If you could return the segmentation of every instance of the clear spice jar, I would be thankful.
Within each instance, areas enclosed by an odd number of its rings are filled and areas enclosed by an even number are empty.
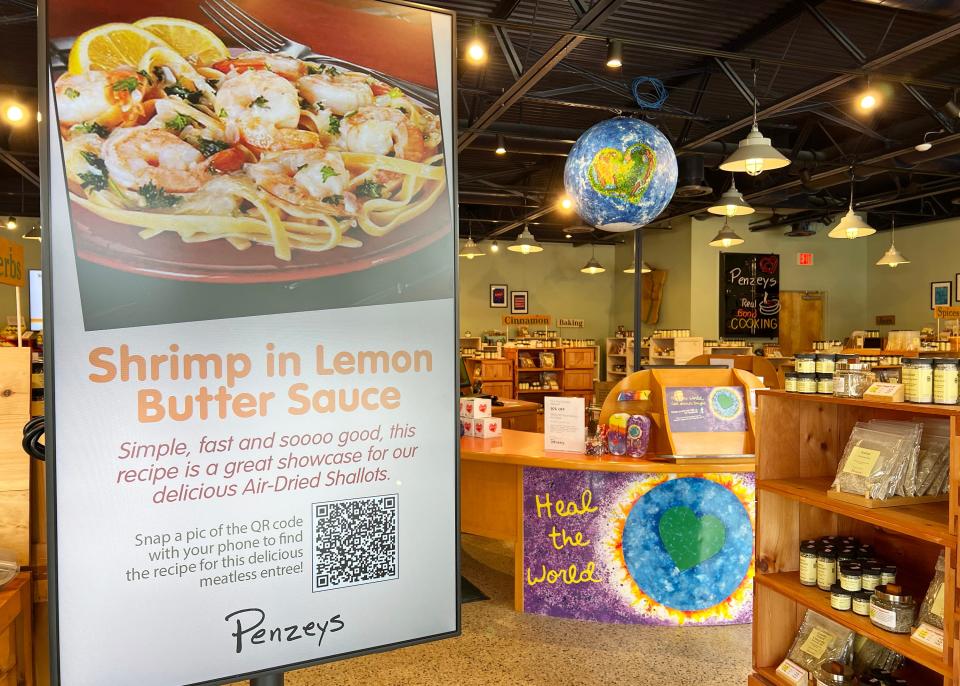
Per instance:
[[[816,394],[818,390],[818,384],[817,375],[814,373],[800,373],[798,376],[797,391],[801,393],[812,394]]]
[[[953,358],[938,358],[933,361],[933,403],[938,404],[957,404],[960,393],[958,386],[958,380],[960,380],[960,368],[958,368],[958,360]]]
[[[818,551],[817,568],[817,585],[820,590],[829,591],[836,582],[837,578],[837,552],[832,548],[822,548]]]
[[[858,592],[862,590],[862,569],[859,564],[851,563],[841,564],[839,577],[841,586],[846,590],[852,592]]]
[[[877,626],[893,633],[907,634],[911,632],[916,612],[916,602],[912,596],[904,595],[901,587],[896,584],[879,585],[870,599],[870,609],[869,616],[872,623]]]
[[[834,390],[833,385],[833,375],[821,374],[817,374],[817,394],[833,395]]]
[[[878,586],[882,585],[882,568],[875,566],[865,566],[862,570],[862,575],[861,580],[863,591],[873,592]]]
[[[869,616],[870,604],[870,598],[872,594],[870,592],[862,590],[852,595],[852,611],[856,614],[863,616]]]
[[[816,363],[816,355],[812,353],[801,353],[796,355],[795,356],[795,372],[802,374],[813,374],[817,372]]]
[[[917,381],[917,358],[903,358],[901,366],[901,382],[904,387],[904,396],[906,402],[917,402],[917,389],[916,385]]]
[[[816,686],[851,686],[856,683],[853,668],[840,662],[832,661],[828,661],[821,665],[816,672],[815,679]]]
[[[784,390],[788,392],[797,392],[798,388],[798,374],[793,372],[789,372],[784,374]]]
[[[830,590],[830,604],[833,609],[843,611],[847,611],[851,610],[853,593],[849,590],[845,589],[839,584],[834,584]]]
[[[913,402],[922,403],[932,403],[933,399],[933,360],[929,358],[917,358],[915,361],[916,386],[915,399]]]
[[[835,362],[836,356],[833,354],[817,354],[815,362],[815,371],[819,374],[828,374],[832,376],[835,369]]]
[[[816,543],[812,541],[805,541],[800,548],[799,570],[800,582],[806,586],[817,586],[817,562],[818,556]]]
[[[890,584],[895,584],[897,576],[897,566],[892,564],[890,565],[885,565],[882,569],[881,583],[885,585]]]

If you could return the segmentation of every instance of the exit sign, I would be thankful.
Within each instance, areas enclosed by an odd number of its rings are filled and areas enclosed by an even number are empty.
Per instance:
[[[797,255],[797,264],[800,266],[812,266],[814,263],[814,258],[813,253],[805,252],[798,252]]]

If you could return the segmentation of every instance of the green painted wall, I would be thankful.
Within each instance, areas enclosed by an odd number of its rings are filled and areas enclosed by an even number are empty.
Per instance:
[[[6,230],[5,223],[7,218],[3,216],[0,230],[5,238],[19,242],[24,246],[25,269],[38,269],[41,265],[41,242],[32,240],[23,240],[21,236],[35,226],[39,226],[40,222],[39,218],[33,217],[17,217],[18,228],[13,231]],[[16,313],[15,287],[0,285],[0,326],[6,326],[7,317],[15,317]],[[24,287],[21,291],[21,299],[22,315],[26,327],[29,327],[29,289]]]

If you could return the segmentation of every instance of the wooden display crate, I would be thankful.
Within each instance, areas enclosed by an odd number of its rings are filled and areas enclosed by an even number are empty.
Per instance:
[[[784,683],[774,672],[790,648],[806,609],[811,609],[907,657],[910,686],[957,686],[960,672],[954,665],[958,657],[957,586],[958,479],[960,460],[960,407],[887,403],[770,391],[759,391],[758,434],[756,553],[753,647],[754,672],[747,683],[776,685]],[[852,535],[874,545],[878,556],[898,566],[898,580],[919,604],[925,594],[940,552],[945,551],[944,651],[942,655],[901,635],[885,632],[860,615],[831,609],[827,592],[799,584],[799,541],[825,535]],[[950,419],[950,500],[872,509],[828,495],[850,433],[856,423],[873,419],[909,420],[922,414]]]

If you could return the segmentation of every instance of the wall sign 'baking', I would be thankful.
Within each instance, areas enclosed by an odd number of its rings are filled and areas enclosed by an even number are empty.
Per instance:
[[[720,253],[720,329],[723,336],[778,337],[780,302],[779,298],[780,284],[780,257],[774,254],[736,253]]]

